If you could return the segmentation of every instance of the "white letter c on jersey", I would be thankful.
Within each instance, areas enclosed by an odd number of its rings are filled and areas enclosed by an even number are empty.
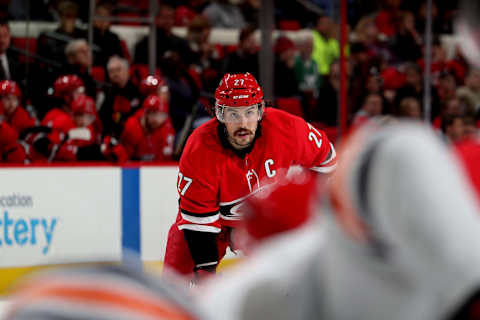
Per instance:
[[[267,176],[270,178],[274,177],[276,174],[276,170],[270,170],[270,166],[274,164],[274,161],[271,159],[267,159],[265,162],[265,168]]]

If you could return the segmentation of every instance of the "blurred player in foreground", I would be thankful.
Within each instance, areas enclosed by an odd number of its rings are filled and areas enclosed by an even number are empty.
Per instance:
[[[4,320],[74,320],[85,319],[108,320],[153,320],[157,319],[188,320],[206,319],[197,309],[191,298],[179,288],[170,283],[162,282],[142,272],[140,268],[120,266],[100,266],[55,270],[31,277],[22,282],[16,289]]]
[[[283,176],[291,166],[302,166],[318,172],[327,174],[333,171],[336,165],[336,156],[334,148],[325,134],[300,118],[279,110],[265,107],[262,89],[250,73],[243,74],[225,74],[215,93],[216,102],[215,111],[216,118],[209,121],[194,131],[188,140],[180,161],[177,187],[180,197],[180,207],[176,222],[172,226],[169,232],[165,260],[166,268],[185,275],[195,274],[197,279],[215,273],[218,264],[225,254],[227,248],[236,249],[232,241],[232,231],[242,218],[238,211],[239,206],[248,194],[257,190]]]
[[[199,300],[212,318],[219,319],[226,314],[232,315],[231,319],[443,319],[480,319],[480,253],[474,245],[480,242],[480,221],[473,193],[449,151],[429,129],[414,124],[397,124],[382,129],[362,128],[347,141],[339,155],[342,161],[323,193],[320,221],[312,221],[260,245],[244,264],[219,278],[213,278],[204,285]],[[294,192],[275,198],[275,190],[263,199],[268,203],[271,198],[281,201],[274,206],[296,215]],[[258,216],[258,223],[268,214],[267,207],[250,207],[249,215]]]

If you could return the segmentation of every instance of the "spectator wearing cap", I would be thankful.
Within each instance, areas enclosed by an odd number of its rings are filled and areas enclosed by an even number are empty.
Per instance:
[[[99,114],[105,129],[105,133],[118,138],[123,130],[123,126],[128,117],[137,111],[140,107],[140,93],[137,87],[132,82],[130,78],[128,61],[126,59],[116,56],[112,56],[107,63],[107,70],[111,85],[109,89],[106,90],[106,98],[100,109]]]
[[[124,56],[120,39],[117,34],[113,33],[110,29],[111,21],[103,20],[95,20],[93,23],[93,42],[96,47],[93,53],[93,64],[96,66],[103,66],[105,69],[109,58],[115,55],[122,57]],[[106,18],[112,15],[111,5],[101,3],[97,5],[95,14],[99,17]]]
[[[58,7],[59,19],[59,26],[53,31],[43,33],[38,37],[37,46],[37,54],[41,57],[61,64],[66,65],[67,61],[65,55],[65,47],[72,39],[87,38],[86,30],[77,27],[76,25],[78,13],[78,6],[75,2],[68,0],[59,1]]]
[[[208,18],[212,23],[215,28],[231,28],[240,29],[245,27],[246,23],[242,13],[238,5],[233,4],[228,1],[230,0],[215,0],[208,5],[203,11],[202,14]]]
[[[142,107],[142,113],[138,116],[131,116],[127,121],[123,132],[121,136],[121,142],[124,145],[131,160],[154,161],[167,161],[172,159],[175,136],[174,128],[168,115],[169,111],[169,103],[156,95],[150,95],[144,101]]]
[[[242,73],[249,72],[257,78],[259,77],[258,50],[258,45],[255,38],[255,27],[251,26],[247,26],[240,31],[238,45],[236,51],[231,53],[226,57],[225,62],[224,69],[222,73]]]
[[[76,39],[69,42],[65,48],[65,54],[67,58],[68,63],[65,69],[69,74],[74,74],[81,78],[84,84],[85,88],[85,93],[89,96],[95,98],[97,94],[97,86],[91,75],[90,75],[88,70],[92,65],[92,57],[90,49],[85,39]]]
[[[274,75],[274,93],[276,97],[289,97],[298,96],[299,94],[298,84],[296,80],[296,76],[294,68],[295,60],[295,43],[286,36],[280,36],[276,41],[274,47],[275,54]]]
[[[315,30],[313,30],[313,58],[316,62],[322,75],[327,75],[330,71],[330,66],[335,59],[339,58],[340,52],[338,40],[332,37],[332,21],[328,16],[322,15],[318,17],[316,25]]]
[[[4,115],[7,122],[10,126],[16,130],[19,135],[25,130],[32,127],[36,125],[36,120],[20,105],[21,99],[21,91],[18,85],[14,81],[8,80],[0,81],[0,90],[1,102],[3,106]]]

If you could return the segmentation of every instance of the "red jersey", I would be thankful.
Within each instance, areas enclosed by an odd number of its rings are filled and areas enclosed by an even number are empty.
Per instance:
[[[223,126],[214,118],[195,130],[189,138],[180,160],[177,187],[180,197],[180,205],[177,223],[179,229],[208,232],[220,232],[222,226],[236,226],[241,217],[237,211],[238,207],[248,194],[284,175],[291,166],[300,166],[324,173],[332,172],[336,166],[336,151],[325,134],[300,118],[276,109],[266,108],[261,123],[257,129],[256,138],[250,151],[243,156],[229,146],[222,130]]]
[[[22,107],[18,106],[11,115],[5,117],[10,126],[14,128],[17,132],[19,134],[24,130],[31,127],[35,126],[35,119],[31,117],[27,111]]]
[[[151,132],[147,132],[142,125],[141,122],[143,118],[133,115],[127,120],[121,137],[121,141],[131,159],[147,161],[159,161],[172,160],[173,148],[175,133],[173,126],[169,118],[158,128],[155,129]]]
[[[76,126],[71,115],[61,109],[55,108],[48,112],[42,120],[41,125],[51,127],[52,129],[60,131],[64,133],[68,132],[68,131]]]
[[[4,121],[0,120],[0,162],[19,163],[23,163],[25,160],[25,151],[21,145],[17,142],[18,136],[16,131],[9,124]]]
[[[86,129],[90,132],[90,136],[81,139],[79,138],[70,138],[66,141],[57,147],[59,148],[55,156],[55,161],[77,161],[77,152],[79,147],[84,147],[100,143],[100,135],[96,133],[96,130],[94,129],[94,125],[90,125],[89,127],[85,128],[77,128],[80,129]]]
[[[454,145],[454,150],[456,155],[460,160],[464,171],[467,175],[476,193],[478,199],[480,200],[480,168],[478,164],[480,160],[480,141],[477,139],[466,139]]]

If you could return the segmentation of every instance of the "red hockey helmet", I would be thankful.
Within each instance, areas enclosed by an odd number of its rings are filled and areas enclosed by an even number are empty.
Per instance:
[[[7,80],[2,80],[4,81],[0,81],[0,96],[6,95],[8,94],[15,95],[19,100],[21,96],[21,91],[19,87],[15,81]]]
[[[85,87],[83,82],[78,76],[74,75],[63,75],[56,79],[54,83],[54,92],[55,96],[60,97],[60,98],[70,94],[77,89],[81,87]]]
[[[88,114],[95,115],[96,113],[96,109],[94,100],[90,97],[85,95],[81,95],[78,97],[72,102],[71,109],[74,114]]]
[[[142,105],[145,111],[154,112],[161,112],[168,113],[169,111],[169,105],[167,101],[154,94],[147,96]]]
[[[156,94],[159,87],[162,91],[168,92],[168,87],[165,80],[161,77],[157,75],[149,75],[141,81],[140,86],[140,91],[142,95],[145,95]]]
[[[216,106],[221,107],[225,106],[230,107],[245,106],[249,106],[263,103],[263,91],[262,89],[253,75],[247,72],[248,73],[236,74],[231,74],[229,73],[225,74],[215,92]]]

